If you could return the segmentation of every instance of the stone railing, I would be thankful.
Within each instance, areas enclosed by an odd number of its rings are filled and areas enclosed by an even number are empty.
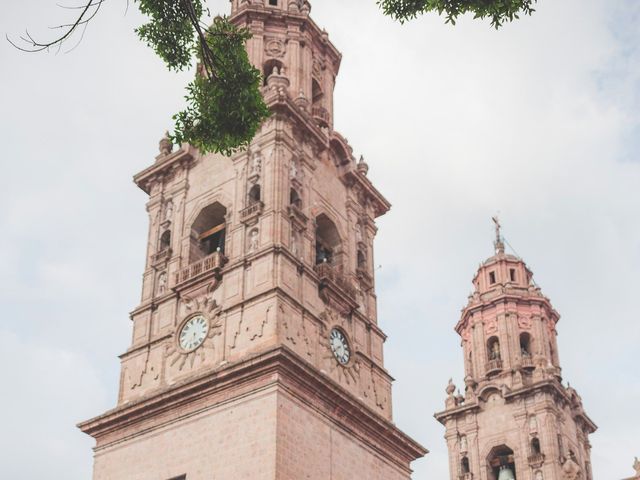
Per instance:
[[[179,285],[188,281],[202,274],[212,271],[221,269],[226,261],[226,257],[220,252],[214,252],[214,253],[183,268],[176,274],[176,285]]]
[[[162,250],[153,255],[152,256],[152,265],[156,265],[169,260],[171,256],[172,250],[171,252],[171,248],[166,248]]]
[[[533,360],[531,356],[522,356],[521,360],[521,364],[523,368],[532,368],[535,366]]]
[[[263,201],[258,201],[248,206],[240,211],[240,222],[247,222],[259,216],[262,212],[264,205]]]
[[[321,282],[329,281],[339,288],[343,293],[352,298],[356,298],[356,289],[344,275],[341,268],[335,267],[328,263],[322,263],[315,266],[314,269]]]
[[[319,107],[317,106],[312,108],[312,115],[315,120],[321,123],[325,123],[327,124],[329,123],[330,117],[329,112],[323,107]]]
[[[494,359],[489,361],[487,365],[487,372],[497,371],[502,370],[502,360],[500,359]]]
[[[545,455],[541,453],[536,453],[528,456],[528,461],[529,465],[534,466],[532,467],[538,468],[544,463]]]

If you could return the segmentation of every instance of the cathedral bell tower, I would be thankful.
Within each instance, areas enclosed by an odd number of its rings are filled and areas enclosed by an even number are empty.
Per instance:
[[[555,327],[560,317],[532,279],[532,273],[521,259],[505,252],[498,222],[494,219],[496,223],[495,255],[483,262],[473,279],[474,290],[454,330],[461,336],[465,371],[463,396],[449,380],[444,411],[436,414],[436,418],[446,427],[445,437],[448,445],[451,480],[592,480],[589,435],[597,428],[584,411],[581,398],[573,388],[563,386]]]
[[[392,424],[391,377],[384,367],[383,347],[385,336],[377,322],[373,251],[376,219],[391,207],[367,177],[368,166],[362,159],[357,163],[348,142],[333,127],[333,90],[342,57],[322,30],[309,18],[310,3],[298,0],[231,0],[231,22],[249,28],[253,34],[247,45],[250,61],[264,73],[263,95],[272,112],[247,150],[228,157],[201,153],[187,144],[175,149],[165,137],[154,163],[133,178],[148,197],[149,230],[141,302],[132,313],[132,345],[122,354],[119,399],[115,408],[78,426],[96,440],[93,480],[340,479],[410,479],[410,463],[427,451]]]

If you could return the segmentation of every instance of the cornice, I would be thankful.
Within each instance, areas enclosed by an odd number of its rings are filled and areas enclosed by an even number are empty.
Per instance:
[[[375,211],[375,216],[376,218],[388,212],[391,207],[391,203],[375,188],[371,182],[365,175],[358,171],[355,165],[351,164],[349,169],[340,177],[344,184],[349,187],[358,186],[365,192],[369,200],[373,203]]]
[[[597,428],[595,424],[586,414],[582,409],[577,410],[571,403],[571,399],[565,388],[557,381],[553,379],[546,379],[541,381],[513,390],[501,394],[506,403],[512,401],[524,396],[529,396],[541,391],[546,391],[558,397],[570,407],[574,419],[581,419],[589,429],[589,433],[595,432]],[[433,415],[437,420],[444,425],[447,420],[452,417],[459,417],[469,412],[481,409],[481,403],[477,400],[476,402],[462,405],[456,408],[439,412]],[[493,384],[488,384],[483,387],[484,390],[491,389],[501,391],[497,385]]]
[[[401,431],[392,423],[360,402],[334,381],[319,373],[286,347],[279,347],[220,369],[209,371],[195,378],[190,378],[163,391],[111,410],[102,415],[78,424],[79,429],[98,440],[100,449],[139,434],[139,430],[147,431],[159,428],[176,419],[176,412],[181,411],[185,417],[192,415],[197,408],[213,408],[236,394],[243,396],[242,388],[252,384],[272,384],[286,391],[329,419],[335,424],[357,436],[363,442],[401,467],[407,469],[410,462],[425,455],[429,451]],[[152,427],[144,428],[145,422],[157,420]]]
[[[134,175],[133,180],[145,193],[150,194],[150,184],[153,179],[164,175],[177,166],[192,162],[196,155],[196,148],[188,144],[183,144],[178,150],[158,159],[153,165]]]
[[[461,334],[462,329],[466,326],[470,317],[475,313],[494,308],[500,304],[506,304],[510,302],[514,302],[520,305],[537,305],[546,308],[552,315],[551,319],[556,325],[560,317],[559,313],[555,310],[548,298],[544,296],[533,296],[523,291],[522,294],[511,292],[506,289],[503,292],[490,299],[471,304],[463,308],[460,319],[454,328],[457,333]]]

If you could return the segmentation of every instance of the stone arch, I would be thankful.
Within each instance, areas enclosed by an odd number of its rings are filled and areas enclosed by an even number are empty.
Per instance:
[[[527,332],[521,332],[519,336],[520,352],[523,357],[532,357],[533,340],[531,335]]]
[[[201,259],[218,251],[224,253],[225,247],[225,241],[226,219],[227,209],[220,202],[214,202],[201,209],[190,225],[189,248],[189,264]]]
[[[284,63],[280,60],[272,58],[264,62],[262,71],[263,75],[263,85],[266,85],[268,77],[274,73],[275,68],[280,75],[283,75],[284,67]]]
[[[171,230],[168,229],[164,231],[160,237],[159,247],[158,249],[159,251],[163,251],[171,247]]]
[[[498,480],[501,470],[511,470],[514,479],[517,479],[517,474],[515,462],[515,452],[505,442],[492,446],[484,457],[487,471],[487,480]],[[510,478],[507,474],[503,478]]]
[[[320,213],[315,220],[316,229],[315,230],[315,238],[316,264],[325,263],[335,266],[340,266],[342,259],[342,239],[335,222],[328,216],[324,213]]]
[[[261,202],[261,187],[259,183],[257,183],[252,186],[247,193],[247,206],[250,206],[258,203]]]
[[[498,393],[501,397],[502,396],[501,391],[496,385],[486,385],[478,391],[478,395],[477,393],[478,398],[484,402],[488,402],[487,401],[490,395],[494,393]]]

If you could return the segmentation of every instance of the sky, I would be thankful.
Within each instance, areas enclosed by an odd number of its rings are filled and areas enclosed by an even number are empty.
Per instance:
[[[633,0],[539,0],[536,13],[496,31],[486,22],[464,17],[453,27],[434,14],[401,25],[382,15],[374,0],[314,0],[312,16],[344,55],[335,93],[335,126],[370,165],[369,177],[394,206],[380,221],[375,253],[380,325],[387,334],[385,364],[394,378],[394,421],[432,452],[414,464],[414,480],[448,478],[444,429],[432,416],[443,408],[448,378],[462,386],[463,357],[454,327],[465,303],[477,265],[492,254],[492,216],[499,213],[507,241],[534,272],[534,278],[562,316],[557,330],[563,377],[581,394],[587,412],[600,428],[591,438],[595,480],[618,479],[631,476],[633,457],[640,454],[639,292],[640,282],[640,2]],[[0,166],[0,378],[4,379],[0,404],[0,450],[5,478],[82,480],[91,477],[93,441],[75,428],[75,424],[115,406],[119,373],[118,355],[128,347],[132,328],[127,314],[139,303],[147,228],[146,195],[130,181],[133,174],[152,164],[160,137],[171,125],[171,115],[183,106],[184,87],[192,73],[171,74],[132,31],[144,20],[126,0],[110,0],[88,28],[80,42],[69,43],[63,53],[24,54],[0,40]],[[0,30],[14,38],[27,27],[42,38],[55,33],[47,28],[67,21],[72,12],[58,8],[54,0],[3,2]],[[227,1],[209,1],[212,13],[229,11]]]

